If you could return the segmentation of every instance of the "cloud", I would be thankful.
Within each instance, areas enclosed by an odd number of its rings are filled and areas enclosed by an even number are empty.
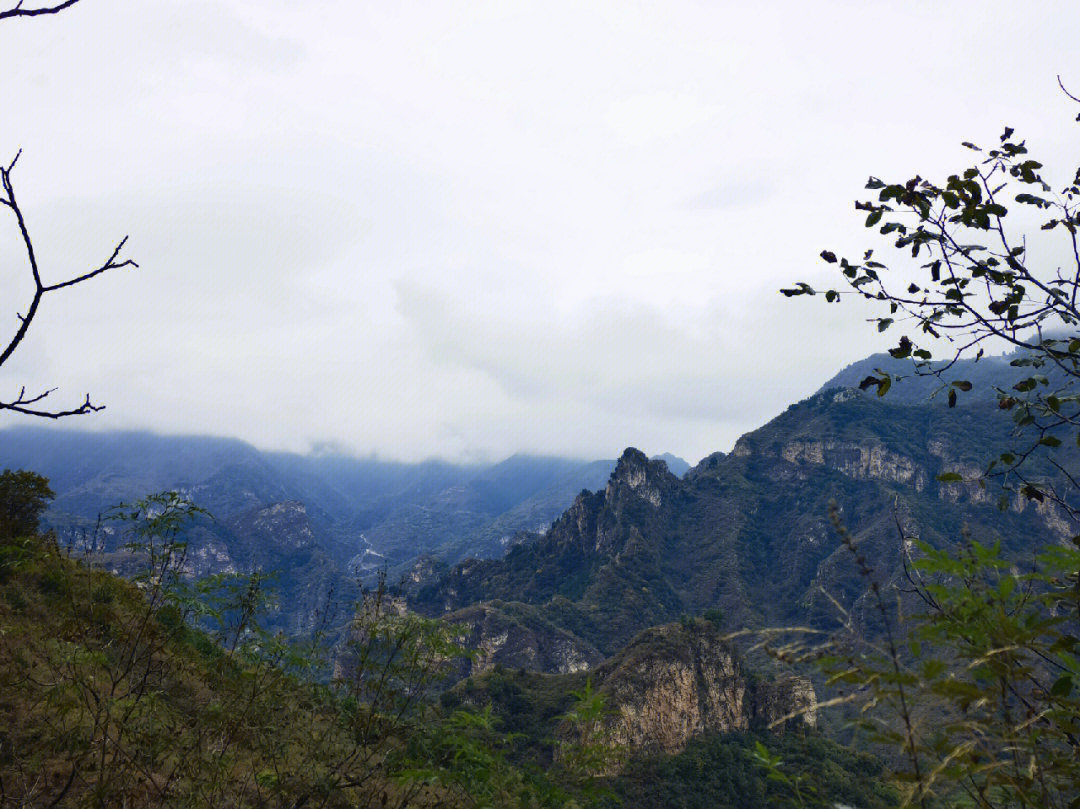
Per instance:
[[[520,449],[610,456],[629,443],[693,456],[723,448],[848,363],[886,343],[861,321],[872,313],[860,304],[827,307],[781,298],[775,290],[800,279],[824,287],[836,281],[816,257],[823,248],[856,256],[873,242],[850,207],[870,173],[892,178],[953,172],[968,155],[959,140],[993,140],[1005,121],[1017,127],[1048,166],[1072,156],[1072,116],[1051,77],[1072,65],[1080,8],[1057,9],[1051,31],[1024,7],[1004,2],[917,5],[671,3],[654,5],[478,2],[423,5],[273,0],[119,0],[78,6],[41,24],[0,27],[0,157],[25,146],[16,184],[49,277],[63,277],[103,257],[125,232],[139,271],[116,273],[47,300],[28,342],[0,383],[62,384],[62,394],[93,391],[110,409],[88,424],[234,434],[265,446],[301,449],[321,440],[388,457],[504,455]],[[0,283],[12,302],[0,321],[10,325],[26,291],[25,267],[7,220],[0,224]],[[913,57],[898,63],[880,57],[898,48]],[[1040,49],[1017,49],[1014,43],[1037,37]]]
[[[494,382],[511,398],[520,402],[571,401],[614,417],[621,414],[667,422],[717,419],[753,425],[759,403],[772,399],[774,408],[786,403],[773,397],[778,370],[786,365],[782,329],[756,351],[746,351],[741,341],[755,320],[771,318],[782,328],[785,307],[779,295],[753,298],[740,316],[719,302],[676,319],[669,310],[614,296],[593,301],[570,313],[551,312],[548,318],[522,318],[520,313],[483,308],[457,297],[399,282],[398,307],[436,363],[481,373]],[[802,383],[812,391],[816,381],[812,375]],[[781,395],[791,396],[792,385],[786,384]]]
[[[703,103],[700,99],[685,93],[650,93],[634,95],[612,101],[607,108],[606,123],[615,136],[631,145],[639,147],[678,136],[716,117],[719,111],[716,105]]]
[[[758,206],[776,197],[776,189],[770,182],[757,179],[733,177],[684,201],[681,207],[687,210],[714,211],[743,206]]]

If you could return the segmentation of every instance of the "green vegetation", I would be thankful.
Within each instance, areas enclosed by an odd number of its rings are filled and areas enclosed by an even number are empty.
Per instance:
[[[1013,414],[1015,445],[991,458],[984,474],[998,479],[1007,488],[1039,502],[1049,500],[1071,510],[1069,496],[1076,487],[1071,480],[1065,490],[1045,480],[1027,464],[1033,457],[1053,458],[1055,450],[1079,434],[1080,399],[1074,387],[1080,379],[1080,301],[1080,252],[1077,234],[1080,227],[1080,169],[1070,170],[1061,190],[1054,190],[1044,177],[1045,168],[1007,126],[998,143],[987,151],[967,141],[963,145],[978,155],[977,162],[936,183],[917,175],[905,181],[889,183],[871,176],[865,186],[873,198],[856,202],[856,209],[867,212],[865,226],[876,230],[897,251],[911,254],[900,266],[889,267],[869,248],[857,262],[824,250],[822,259],[839,267],[846,290],[830,289],[822,294],[832,304],[851,294],[882,303],[889,311],[874,319],[879,333],[894,327],[905,330],[889,353],[896,360],[910,360],[909,375],[939,380],[939,391],[950,408],[976,387],[970,379],[947,378],[957,361],[1007,346],[1018,350],[1010,365],[1024,371],[1011,387],[993,389],[999,409]],[[884,396],[901,375],[879,368],[859,384]],[[810,285],[803,283],[781,291],[787,296],[818,295]]]
[[[1005,546],[964,525],[958,546],[945,549],[901,532],[905,560],[903,580],[887,582],[834,506],[831,519],[870,593],[867,607],[874,617],[861,626],[848,615],[842,632],[817,649],[796,644],[778,651],[783,659],[811,660],[841,692],[840,699],[859,707],[858,726],[872,742],[893,747],[903,806],[1080,807],[1080,537],[1048,545],[1049,536],[1012,535]],[[1023,376],[1010,387],[995,387],[997,409],[1013,415],[1010,446],[988,446],[981,475],[946,470],[936,477],[945,486],[993,481],[1004,487],[1003,509],[1015,501],[1042,504],[1076,532],[1078,459],[1070,444],[1080,444],[1080,397],[1075,390],[1080,377],[1080,251],[1080,169],[1058,194],[1042,177],[1043,167],[1007,127],[997,146],[985,152],[969,142],[964,145],[982,156],[980,162],[936,184],[918,176],[897,184],[869,178],[877,199],[855,204],[867,212],[866,225],[925,263],[912,270],[892,270],[867,251],[860,262],[838,261],[851,293],[884,303],[890,311],[875,321],[880,332],[900,323],[908,328],[890,353],[895,360],[911,359],[910,375],[936,379],[950,409],[975,386],[969,379],[944,379],[965,356],[981,359],[985,346],[1010,344],[1018,349],[1008,364]],[[859,385],[886,396],[898,374],[879,368]],[[1008,215],[1014,203],[1037,220],[1037,232],[1017,234]],[[1051,266],[1039,267],[1030,247],[1050,249],[1055,235],[1065,241]],[[807,283],[784,291],[788,296],[817,294]],[[932,360],[946,338],[946,362]],[[826,302],[839,302],[842,293],[829,289]],[[821,257],[834,264],[838,258],[827,250]]]
[[[35,473],[23,470],[15,471],[6,468],[0,475],[0,536],[25,536],[36,530],[42,513],[54,495],[45,478]]]
[[[192,585],[183,575],[187,547],[177,538],[197,509],[172,493],[121,509],[114,515],[141,562],[143,572],[131,583],[65,555],[48,536],[0,534],[0,797],[3,806],[511,806],[562,805],[572,794],[536,769],[512,764],[507,757],[510,741],[488,711],[446,710],[435,699],[439,683],[461,651],[447,626],[404,612],[383,586],[367,594],[358,608],[345,645],[331,649],[323,632],[301,647],[263,631],[258,622],[266,583],[258,576],[245,579],[219,577]]]
[[[851,622],[821,646],[794,644],[779,650],[783,660],[811,660],[840,694],[836,700],[858,706],[856,725],[861,737],[884,749],[895,748],[894,776],[901,790],[903,806],[1074,807],[1080,790],[1080,691],[1080,618],[1080,549],[1050,545],[1021,566],[1004,556],[1000,543],[988,548],[971,538],[958,550],[941,550],[913,539],[919,554],[912,560],[906,590],[918,599],[922,609],[900,608],[894,594],[879,585],[854,540],[834,511],[833,518],[845,548],[856,558],[875,595],[875,633],[860,630]]]
[[[654,806],[775,806],[792,797],[788,788],[775,779],[779,774],[797,781],[810,806],[832,806],[830,799],[869,809],[895,805],[899,795],[885,785],[886,772],[881,760],[851,752],[798,722],[788,724],[782,737],[769,730],[757,699],[778,693],[774,684],[759,676],[746,675],[746,697],[751,714],[751,733],[705,734],[689,742],[686,750],[673,756],[643,755],[616,742],[618,713],[623,709],[616,694],[632,691],[643,693],[664,679],[673,662],[681,662],[686,670],[695,670],[695,661],[689,645],[709,638],[723,644],[711,623],[699,619],[689,627],[674,624],[645,631],[626,649],[590,673],[550,674],[499,667],[461,682],[441,697],[447,707],[488,706],[514,740],[513,760],[539,763],[545,768],[560,764],[572,773],[606,776],[591,785],[600,806]],[[782,765],[770,767],[757,754],[757,743],[782,757]],[[699,670],[699,676],[721,675],[707,667]],[[576,741],[570,761],[567,741]],[[716,686],[704,682],[703,691]]]
[[[856,753],[815,734],[736,733],[698,739],[676,756],[631,762],[624,773],[612,783],[612,791],[622,806],[638,809],[774,809],[785,805],[818,809],[832,809],[839,804],[866,809],[884,809],[895,806],[899,796],[882,782],[887,774],[881,761],[867,754]]]

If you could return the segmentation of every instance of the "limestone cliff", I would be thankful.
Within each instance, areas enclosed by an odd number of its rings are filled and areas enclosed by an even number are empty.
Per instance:
[[[552,738],[575,744],[608,746],[610,755],[600,756],[602,771],[612,775],[626,759],[681,753],[695,737],[768,728],[779,734],[792,727],[816,725],[816,694],[808,678],[769,679],[748,670],[740,655],[709,621],[688,619],[643,630],[616,654],[590,670],[556,674],[498,665],[458,683],[445,697],[445,705],[490,706],[506,728],[524,733],[550,756]],[[605,712],[602,718],[572,723],[563,718],[574,709],[576,697],[591,683],[593,692],[603,698]],[[556,743],[553,754],[559,756],[566,746]]]
[[[705,734],[747,730],[753,726],[785,727],[784,721],[816,725],[816,695],[809,679],[794,677],[769,682],[749,677],[737,653],[708,622],[701,620],[653,627],[637,636],[624,650],[597,668],[592,677],[612,713],[608,722],[609,741],[630,753],[678,753],[692,738]]]

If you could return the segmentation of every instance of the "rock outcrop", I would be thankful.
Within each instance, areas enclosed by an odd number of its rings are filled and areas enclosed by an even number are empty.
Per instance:
[[[246,511],[230,519],[230,527],[239,535],[266,548],[281,552],[289,552],[314,547],[316,543],[305,504],[296,500],[275,503]]]
[[[481,604],[448,614],[445,620],[465,629],[464,645],[476,653],[467,663],[467,674],[474,675],[490,670],[497,665],[507,668],[525,668],[530,670],[564,674],[588,671],[602,661],[603,657],[594,647],[571,634],[548,623],[537,614],[518,605],[504,607],[492,604]]]
[[[782,448],[781,455],[789,463],[800,464],[824,465],[857,480],[880,480],[910,485],[917,491],[922,492],[927,486],[927,471],[911,458],[892,451],[880,443],[860,443],[831,440],[803,440],[791,441]]]
[[[705,734],[742,731],[758,726],[785,728],[787,723],[816,725],[816,694],[808,679],[796,677],[768,682],[747,676],[739,656],[708,621],[699,620],[658,626],[641,633],[624,650],[596,669],[593,677],[611,712],[607,730],[610,742],[631,754],[650,753],[674,754],[684,749],[692,738]]]

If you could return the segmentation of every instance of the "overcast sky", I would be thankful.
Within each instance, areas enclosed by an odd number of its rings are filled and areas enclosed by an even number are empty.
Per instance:
[[[612,458],[627,445],[699,460],[808,395],[841,367],[887,345],[862,319],[872,314],[855,306],[781,298],[776,289],[799,279],[825,284],[832,276],[816,256],[824,248],[857,253],[872,243],[851,206],[869,174],[897,179],[959,169],[969,157],[960,140],[992,141],[1009,123],[1050,166],[1076,167],[1080,131],[1054,77],[1080,90],[1080,3],[1068,2],[551,2],[358,2],[354,0],[84,0],[57,17],[0,21],[0,158],[24,150],[13,178],[49,283],[92,268],[128,233],[128,255],[141,265],[47,296],[27,340],[0,372],[1,391],[58,386],[57,404],[78,403],[88,390],[109,409],[76,423],[92,429],[135,428],[236,436],[262,447],[304,451],[321,443],[392,458],[499,458],[518,451]],[[0,210],[0,325],[13,331],[32,291],[11,216]],[[0,426],[28,422],[9,413]]]

